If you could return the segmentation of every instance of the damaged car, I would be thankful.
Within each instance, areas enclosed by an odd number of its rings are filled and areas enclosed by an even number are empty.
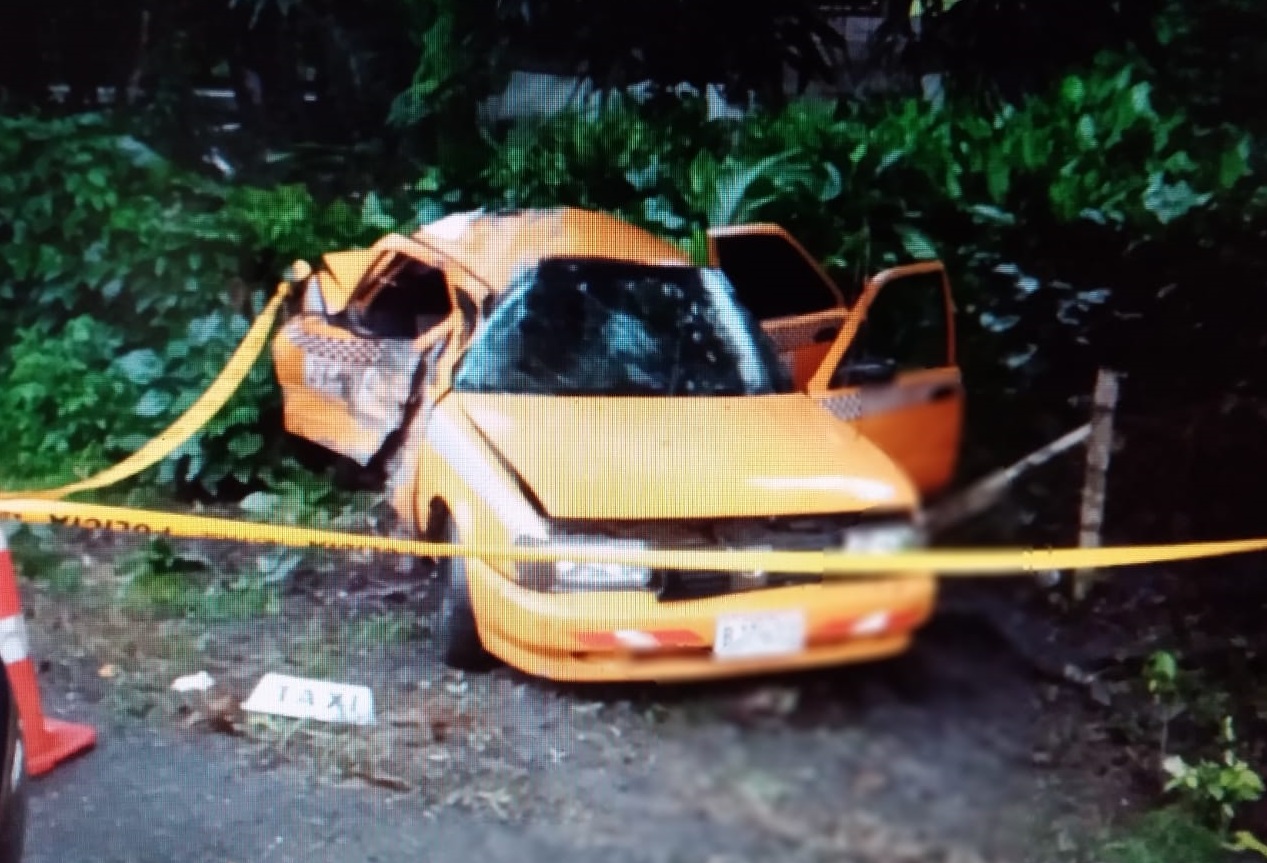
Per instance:
[[[704,266],[655,235],[603,213],[560,209],[451,215],[408,236],[391,234],[368,248],[327,254],[316,268],[298,261],[288,276],[296,288],[295,309],[272,343],[287,429],[381,476],[404,529],[419,538],[489,547],[886,551],[921,546],[921,501],[947,486],[954,472],[962,421],[963,388],[955,357],[951,290],[942,264],[927,262],[886,270],[849,298],[791,236],[773,224],[713,230]],[[530,674],[558,680],[689,680],[869,660],[902,652],[933,609],[937,586],[932,573],[842,580],[795,573],[686,571],[575,561],[517,563],[471,556],[439,560],[437,638],[447,663],[478,668],[494,657]]]

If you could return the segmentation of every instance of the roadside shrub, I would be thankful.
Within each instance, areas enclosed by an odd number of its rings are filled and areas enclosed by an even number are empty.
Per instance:
[[[1067,375],[1097,361],[1079,348],[1118,300],[1103,280],[1105,263],[1142,244],[1202,250],[1215,227],[1247,229],[1264,202],[1251,193],[1249,138],[1229,128],[1199,129],[1178,111],[1162,114],[1153,105],[1151,85],[1134,67],[1105,60],[1044,94],[988,112],[949,97],[883,99],[862,104],[802,100],[740,118],[711,116],[706,100],[688,95],[651,113],[629,98],[611,99],[601,111],[524,122],[486,132],[491,158],[477,172],[467,165],[425,168],[412,188],[323,202],[298,183],[267,189],[230,185],[175,168],[154,150],[93,114],[60,119],[0,118],[0,220],[9,241],[0,246],[0,300],[14,311],[0,320],[0,402],[24,413],[23,445],[0,454],[0,484],[43,482],[116,459],[163,428],[209,384],[260,308],[277,272],[294,258],[361,244],[459,209],[575,205],[608,210],[675,240],[701,259],[707,227],[761,220],[781,222],[848,283],[903,260],[941,257],[955,273],[964,364],[977,388],[1026,392],[1057,363]],[[272,368],[263,359],[229,407],[146,480],[200,494],[236,495],[268,487],[283,457]],[[1071,244],[1103,251],[1075,260],[1066,254]]]
[[[1119,325],[1112,311],[1156,301],[1153,294],[1126,297],[1120,271],[1127,252],[1152,249],[1208,249],[1211,234],[1245,233],[1245,212],[1253,211],[1249,137],[1232,128],[1200,129],[1178,110],[1158,111],[1150,82],[1139,68],[1107,56],[1081,73],[1068,75],[1048,92],[984,112],[977,104],[939,94],[855,103],[802,100],[740,118],[710,118],[704,99],[685,97],[675,111],[648,118],[629,100],[613,100],[604,110],[525,122],[495,135],[496,155],[480,179],[484,196],[495,205],[568,204],[603,207],[677,240],[701,257],[705,228],[754,220],[780,222],[847,281],[855,284],[878,269],[911,259],[941,257],[956,278],[965,362],[977,386],[1015,393],[1039,391],[1036,382],[1050,372],[1089,381],[1098,358],[1084,349],[1102,327]]]
[[[320,205],[303,187],[233,188],[174,167],[144,143],[115,129],[98,115],[63,118],[0,117],[0,222],[8,236],[0,248],[0,300],[12,313],[0,317],[0,404],[10,418],[18,440],[0,454],[0,488],[40,486],[88,474],[126,455],[177,417],[212,382],[262,306],[275,275],[290,259],[367,241],[384,230],[382,206]],[[230,404],[173,458],[152,469],[149,479],[201,495],[260,487],[285,451],[278,440],[278,398],[270,364],[263,358]]]
[[[19,330],[9,354],[10,371],[0,389],[0,411],[6,418],[7,441],[3,458],[6,480],[66,482],[102,468],[119,449],[118,428],[112,427],[116,418],[129,413],[141,393],[115,365],[123,340],[117,328],[86,316],[78,316],[56,329],[45,320]]]

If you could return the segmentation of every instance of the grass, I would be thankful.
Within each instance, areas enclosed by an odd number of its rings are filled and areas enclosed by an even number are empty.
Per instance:
[[[248,619],[277,613],[280,606],[279,591],[266,585],[249,584],[232,588],[202,585],[185,573],[148,572],[131,579],[123,590],[122,601],[126,609],[136,611],[154,611],[162,613],[176,614],[203,621],[223,621]]]
[[[121,604],[126,610],[180,615],[206,622],[239,620],[275,614],[280,610],[280,580],[271,577],[267,566],[243,572],[227,580],[212,559],[189,548],[177,548],[165,540],[155,539],[136,551],[121,557],[117,568],[124,581],[120,594]]]
[[[1227,859],[1228,853],[1216,833],[1198,823],[1187,813],[1180,809],[1171,807],[1149,812],[1105,844],[1097,858],[1105,863],[1218,863]]]
[[[163,692],[150,681],[128,675],[122,675],[111,681],[111,685],[107,688],[105,702],[111,714],[118,719],[147,719],[159,711],[163,703]]]
[[[70,559],[58,547],[48,528],[36,528],[25,526],[13,534],[8,542],[16,569],[19,575],[35,582],[46,584],[57,595],[70,595],[78,592],[83,587],[83,566],[78,560]]]
[[[291,638],[285,652],[286,663],[299,675],[321,679],[337,676],[342,670],[345,664],[345,658],[342,654],[330,622],[318,619],[310,619],[303,634]]]
[[[290,657],[298,667],[298,671],[301,676],[325,679],[337,676],[344,669],[345,662],[336,646],[323,640],[309,638],[299,643]]]
[[[422,627],[418,619],[414,614],[406,612],[383,612],[370,615],[348,623],[346,637],[348,644],[362,647],[396,645],[403,644],[422,633]]]
[[[337,677],[347,666],[347,651],[350,647],[363,649],[403,644],[423,633],[423,627],[417,616],[408,612],[382,612],[368,615],[343,624],[331,622],[311,621],[306,633],[291,642],[287,657],[300,675],[321,678]]]
[[[398,775],[394,771],[403,766],[391,760],[391,736],[381,730],[355,726],[334,726],[308,720],[258,715],[252,715],[244,728],[251,739],[267,747],[279,757],[295,763],[306,764],[316,775],[338,780],[356,779],[399,792],[409,792],[417,789],[417,778]]]

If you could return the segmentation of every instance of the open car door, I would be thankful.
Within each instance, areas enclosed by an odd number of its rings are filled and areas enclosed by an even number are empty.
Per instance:
[[[837,338],[847,314],[845,299],[839,288],[797,241],[781,227],[771,224],[753,224],[709,230],[710,265],[721,269],[735,288],[739,300],[757,319],[775,343],[784,362],[788,366],[799,389],[805,389]]]
[[[391,434],[403,425],[423,375],[443,351],[459,313],[456,298],[439,260],[428,261],[425,250],[401,238],[391,238],[360,254],[358,260],[327,260],[327,269],[313,277],[304,291],[302,312],[286,324],[275,345],[274,355],[283,392],[286,429],[367,466]]]
[[[961,374],[955,359],[953,304],[947,275],[940,261],[901,266],[881,272],[869,280],[836,339],[808,383],[807,392],[839,418],[850,423],[887,453],[910,476],[923,495],[933,495],[949,485],[956,469],[963,422],[964,396]]]
[[[922,263],[887,270],[872,278],[853,302],[795,239],[776,224],[752,224],[709,231],[710,264],[721,269],[734,286],[741,302],[754,314],[775,343],[796,384],[840,418],[854,425],[899,464],[926,496],[948,486],[956,468],[962,427],[963,395],[961,375],[955,363],[953,305],[947,276],[941,263]]]

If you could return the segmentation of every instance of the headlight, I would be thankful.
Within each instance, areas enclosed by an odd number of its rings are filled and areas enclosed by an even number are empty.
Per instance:
[[[845,551],[853,553],[872,554],[892,553],[921,548],[926,544],[926,537],[924,531],[916,525],[908,523],[891,523],[853,527],[845,532]]]
[[[537,562],[518,562],[516,568],[520,584],[531,589],[549,592],[613,591],[646,589],[651,580],[651,570],[646,567],[630,566],[618,563],[558,560]],[[590,547],[597,551],[625,551],[646,549],[648,545],[643,541],[587,536],[555,535],[548,541],[526,538],[517,539],[515,545],[547,549],[554,547]]]

